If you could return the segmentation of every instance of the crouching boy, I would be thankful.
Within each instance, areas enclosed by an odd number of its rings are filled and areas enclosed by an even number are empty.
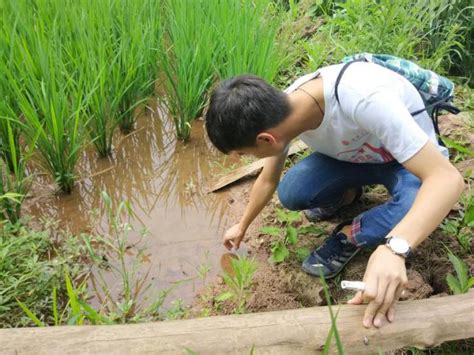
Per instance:
[[[267,160],[251,191],[249,202],[240,221],[225,232],[223,243],[228,248],[238,248],[250,224],[269,201],[277,188],[281,204],[291,210],[302,210],[310,220],[315,221],[330,217],[343,207],[359,199],[364,185],[383,184],[392,196],[387,202],[371,209],[337,226],[324,242],[309,255],[301,266],[305,272],[318,276],[322,273],[326,278],[335,277],[361,248],[376,247],[369,259],[364,278],[366,285],[364,292],[359,292],[348,302],[354,304],[368,303],[363,320],[364,327],[380,326],[387,320],[391,322],[394,318],[394,303],[399,297],[407,281],[405,259],[440,223],[458,199],[464,187],[463,178],[449,161],[447,149],[438,143],[433,123],[426,110],[415,115],[409,113],[424,107],[424,103],[417,89],[402,75],[376,64],[364,62],[357,62],[348,67],[343,76],[338,76],[344,66],[340,64],[326,67],[300,78],[283,93],[257,77],[248,75],[235,77],[222,82],[212,94],[206,117],[206,127],[210,140],[222,153],[250,154]],[[290,142],[297,136],[315,151],[291,168],[280,181]]]

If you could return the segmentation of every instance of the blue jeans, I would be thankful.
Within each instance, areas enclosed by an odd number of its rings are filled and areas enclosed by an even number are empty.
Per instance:
[[[382,243],[387,235],[406,214],[411,207],[421,185],[420,180],[396,161],[382,164],[351,163],[334,159],[319,153],[313,153],[298,163],[288,171],[278,186],[279,198],[283,206],[291,210],[303,210],[318,207],[327,207],[341,202],[344,193],[347,189],[373,184],[381,184],[385,186],[391,195],[391,199],[385,203],[369,210],[354,218],[352,225],[352,232],[353,242],[358,246],[368,247],[377,245]]]

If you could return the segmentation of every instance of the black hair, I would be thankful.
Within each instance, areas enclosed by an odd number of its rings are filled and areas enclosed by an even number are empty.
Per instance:
[[[251,75],[241,75],[221,82],[211,95],[209,107],[205,117],[206,127],[209,138],[216,148],[226,154],[236,149],[255,146],[257,135],[265,130],[276,126],[287,117],[290,111],[289,101],[285,93],[273,87],[261,78]]]

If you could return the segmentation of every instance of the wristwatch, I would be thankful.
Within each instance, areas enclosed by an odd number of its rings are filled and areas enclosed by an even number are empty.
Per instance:
[[[411,250],[411,248],[409,244],[405,239],[395,236],[388,236],[385,245],[390,249],[391,249],[394,254],[401,256],[405,258],[410,254]]]

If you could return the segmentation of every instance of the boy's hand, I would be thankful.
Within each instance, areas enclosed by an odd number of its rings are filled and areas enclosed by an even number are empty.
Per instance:
[[[399,298],[407,282],[407,278],[404,258],[395,254],[385,246],[381,244],[372,254],[368,262],[367,268],[363,279],[367,286],[363,292],[358,292],[355,297],[348,301],[349,304],[360,304],[368,302],[363,321],[363,325],[368,328],[372,326],[381,327],[386,319],[391,323],[394,318],[394,304]]]
[[[245,230],[242,228],[240,224],[235,224],[235,225],[228,229],[224,235],[223,238],[223,245],[230,251],[233,247],[235,250],[239,249],[240,245],[240,244],[245,234]]]

